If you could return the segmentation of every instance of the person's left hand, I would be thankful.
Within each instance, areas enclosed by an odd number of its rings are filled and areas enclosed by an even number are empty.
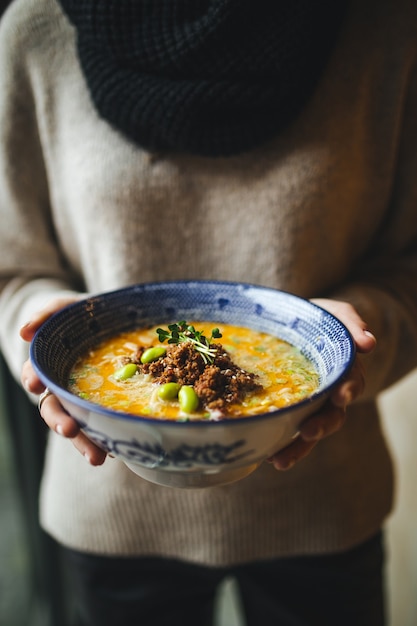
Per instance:
[[[360,357],[357,355],[348,376],[343,381],[333,392],[330,398],[321,409],[303,422],[300,428],[299,435],[292,443],[269,459],[277,470],[284,470],[289,469],[296,463],[308,455],[320,440],[338,431],[344,424],[346,413],[346,407],[364,391],[365,383],[364,372]],[[376,345],[376,339],[368,329],[366,324],[351,305],[345,302],[326,299],[313,299],[314,303],[330,312],[344,324],[351,333],[356,345],[357,353],[370,353]]]

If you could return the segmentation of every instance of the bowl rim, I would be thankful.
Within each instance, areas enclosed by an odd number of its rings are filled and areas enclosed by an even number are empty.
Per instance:
[[[308,299],[288,291],[253,283],[237,281],[197,279],[183,279],[179,280],[165,280],[136,283],[120,288],[88,295],[64,307],[50,316],[36,332],[30,344],[29,354],[32,365],[37,375],[42,382],[52,393],[85,411],[93,412],[115,420],[140,422],[150,425],[168,425],[178,428],[192,427],[197,428],[215,428],[227,425],[231,427],[262,420],[274,419],[299,410],[312,403],[319,403],[322,398],[328,396],[337,385],[347,376],[353,365],[356,355],[356,346],[352,335],[344,323],[327,310]],[[51,322],[68,310],[85,305],[86,301],[102,300],[109,296],[116,297],[120,294],[127,293],[136,289],[144,289],[155,286],[155,288],[165,286],[174,287],[175,285],[188,286],[194,285],[200,287],[205,285],[239,287],[257,289],[267,292],[276,293],[307,304],[311,307],[319,310],[334,321],[345,334],[350,350],[350,354],[340,375],[330,384],[304,399],[284,407],[263,413],[239,417],[227,418],[217,420],[189,419],[179,420],[150,417],[114,410],[99,404],[83,399],[57,384],[46,375],[38,363],[36,355],[36,345],[40,336]],[[79,418],[73,417],[76,421],[81,422]]]

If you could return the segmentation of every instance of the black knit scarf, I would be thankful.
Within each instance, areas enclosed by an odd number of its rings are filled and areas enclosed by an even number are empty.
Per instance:
[[[94,103],[100,115],[134,142],[151,151],[177,151],[208,156],[231,155],[247,150],[276,135],[294,119],[313,92],[335,43],[346,8],[347,0],[188,0],[58,0],[77,30],[79,59]]]

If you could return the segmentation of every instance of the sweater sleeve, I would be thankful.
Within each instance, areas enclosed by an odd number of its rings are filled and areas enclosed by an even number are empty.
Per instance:
[[[23,360],[27,357],[28,345],[19,338],[18,328],[53,295],[74,293],[74,279],[61,254],[56,242],[51,218],[47,175],[45,169],[38,125],[39,112],[32,87],[34,48],[43,42],[34,40],[32,33],[37,29],[25,27],[30,24],[30,3],[17,2],[5,15],[0,24],[0,216],[1,220],[0,241],[0,346],[13,373],[18,378]]]
[[[363,357],[367,382],[366,397],[373,397],[396,382],[417,367],[417,115],[417,63],[410,64],[408,89],[404,97],[403,113],[398,132],[397,152],[395,156],[396,164],[385,219],[375,234],[373,247],[357,267],[353,282],[332,292],[328,296],[352,302],[377,338],[377,346],[373,353]]]

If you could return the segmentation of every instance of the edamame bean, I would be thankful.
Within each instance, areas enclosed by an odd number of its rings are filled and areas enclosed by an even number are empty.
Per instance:
[[[180,389],[178,393],[178,398],[180,407],[182,411],[186,413],[190,413],[194,412],[198,408],[199,402],[198,396],[193,387],[187,385],[183,385]]]
[[[118,380],[126,380],[130,378],[136,373],[137,369],[137,365],[133,363],[127,363],[127,364],[123,366],[114,373],[114,377]]]
[[[166,354],[166,350],[164,347],[156,346],[155,347],[151,347],[145,350],[142,355],[141,358],[141,363],[144,363],[143,364],[152,362],[160,358]]]
[[[158,390],[158,396],[163,400],[171,400],[177,398],[181,385],[175,382],[170,382],[168,383],[162,384]]]

